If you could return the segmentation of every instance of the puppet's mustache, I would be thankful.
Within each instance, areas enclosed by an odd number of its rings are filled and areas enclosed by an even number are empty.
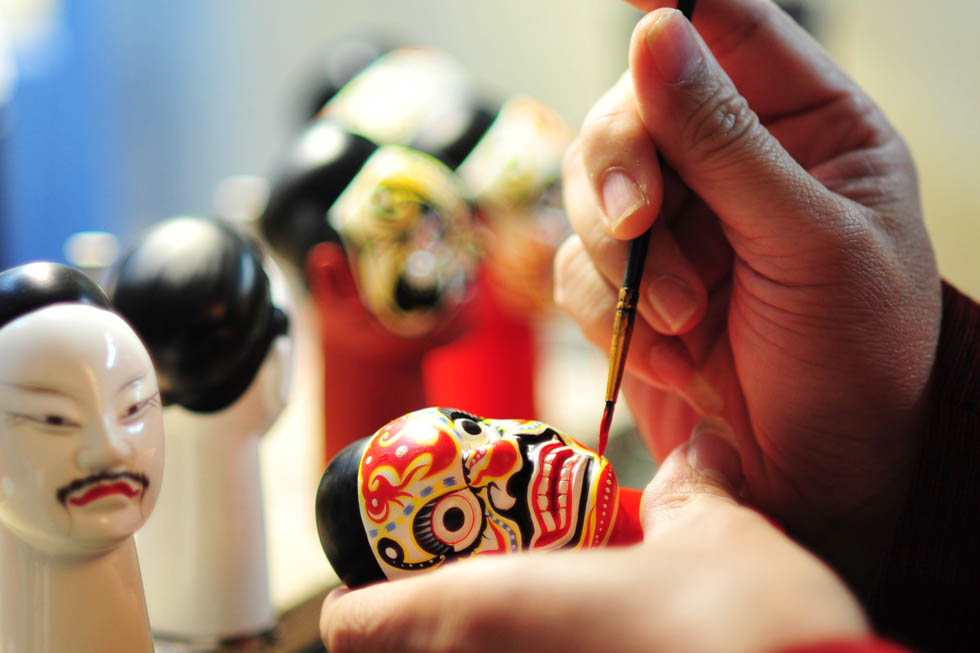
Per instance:
[[[128,479],[140,484],[144,490],[149,486],[149,480],[144,474],[137,472],[124,471],[122,472],[103,472],[80,479],[75,480],[57,490],[57,500],[63,505],[65,504],[69,495],[88,486],[106,481]]]

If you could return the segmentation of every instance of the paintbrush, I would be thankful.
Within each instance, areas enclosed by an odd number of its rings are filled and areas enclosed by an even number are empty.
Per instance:
[[[633,328],[635,323],[640,285],[652,229],[648,228],[645,232],[630,242],[623,282],[619,292],[614,321],[605,399],[605,405],[599,431],[598,454],[603,455],[606,448],[617,399],[622,381]],[[694,8],[695,0],[678,0],[678,8],[687,20],[691,20]]]

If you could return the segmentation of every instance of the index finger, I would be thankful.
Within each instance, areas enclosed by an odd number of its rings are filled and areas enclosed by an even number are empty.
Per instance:
[[[621,240],[635,238],[648,229],[656,218],[660,207],[663,191],[662,175],[655,147],[637,110],[631,78],[627,71],[614,86],[601,96],[586,116],[576,143],[567,151],[563,178],[570,179],[569,167],[576,162],[577,148],[581,150],[581,160],[585,162],[587,177],[601,211],[599,215],[605,223],[608,233]]]
[[[830,102],[844,93],[857,92],[857,87],[815,40],[781,9],[769,0],[697,0],[693,14],[693,24],[718,61],[763,122],[767,123]],[[632,5],[647,12],[663,7],[674,7],[678,2],[657,0],[626,0]]]

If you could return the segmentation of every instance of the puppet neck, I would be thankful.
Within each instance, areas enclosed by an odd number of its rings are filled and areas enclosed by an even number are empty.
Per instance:
[[[259,439],[270,420],[268,415],[258,415],[239,404],[213,414],[194,413],[176,405],[164,409],[167,460],[160,494],[154,512],[138,536],[149,612],[154,633],[159,639],[193,642],[208,642],[263,633],[275,626],[276,616],[270,595],[259,452]],[[193,579],[193,589],[188,593],[187,580]],[[239,402],[249,401],[248,392]]]
[[[108,552],[87,557],[54,556],[41,552],[19,539],[5,527],[0,526],[0,653],[12,653],[16,651],[45,651],[51,653],[94,651],[108,653],[153,652],[153,647],[134,539],[130,537]]]
[[[382,424],[427,405],[423,377],[423,353],[398,359],[370,358],[356,352],[323,342],[323,354],[325,457],[328,462],[345,447],[358,439],[371,435]]]

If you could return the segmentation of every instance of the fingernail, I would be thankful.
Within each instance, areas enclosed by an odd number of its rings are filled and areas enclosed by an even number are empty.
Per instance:
[[[692,377],[683,391],[693,406],[700,414],[711,416],[719,414],[724,406],[724,401],[721,395],[707,379],[701,373],[695,373]]]
[[[649,286],[648,296],[656,312],[670,328],[673,332],[677,332],[686,325],[698,308],[696,296],[686,283],[678,277],[671,275],[662,275],[652,280]]]
[[[734,493],[744,484],[740,456],[731,443],[733,436],[729,427],[723,421],[716,419],[705,419],[696,425],[691,435],[687,449],[687,460],[692,467],[707,476],[723,484]]]
[[[614,229],[637,210],[647,204],[646,198],[639,186],[625,171],[619,168],[613,168],[605,172],[601,182],[601,196],[605,220],[610,229]]]
[[[689,78],[702,63],[701,51],[692,27],[679,11],[672,9],[663,13],[650,27],[645,36],[645,42],[654,59],[654,64],[666,84],[674,84],[682,82]]]

